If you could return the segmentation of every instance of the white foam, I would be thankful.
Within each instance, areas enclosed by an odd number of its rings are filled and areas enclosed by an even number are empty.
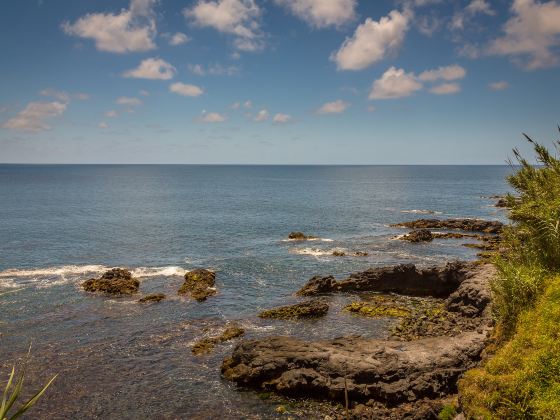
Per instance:
[[[162,267],[139,267],[131,270],[132,275],[137,278],[158,277],[162,277],[183,276],[188,271],[183,268],[176,266],[164,266]]]
[[[10,269],[0,272],[0,278],[9,278],[32,277],[46,277],[50,276],[53,277],[57,276],[78,275],[92,273],[100,273],[109,269],[110,268],[102,265],[85,265],[81,266],[75,265],[67,265],[65,266],[51,267],[35,269]]]
[[[346,252],[346,249],[342,248],[324,249],[307,247],[305,248],[292,248],[289,252],[294,254],[303,255],[308,255],[316,257],[325,256],[333,256],[333,252],[337,251],[340,252]]]
[[[309,242],[313,241],[328,242],[334,242],[334,240],[329,238],[307,238],[305,239],[283,239],[282,242]]]
[[[442,212],[438,211],[429,210],[421,209],[413,209],[411,210],[402,210],[401,213],[421,214],[442,214]]]

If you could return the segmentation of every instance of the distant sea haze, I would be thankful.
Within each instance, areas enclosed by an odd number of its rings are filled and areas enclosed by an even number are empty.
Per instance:
[[[9,361],[23,355],[32,339],[34,350],[31,372],[44,372],[44,365],[61,375],[56,391],[33,409],[37,418],[62,417],[109,417],[114,418],[216,416],[239,418],[257,415],[272,417],[275,406],[252,393],[240,392],[220,378],[219,362],[232,350],[233,343],[223,344],[203,360],[190,354],[191,344],[215,328],[234,321],[245,327],[247,338],[283,333],[308,338],[330,338],[352,334],[383,338],[387,333],[387,320],[366,321],[341,314],[348,297],[334,297],[328,317],[311,323],[276,322],[255,317],[260,310],[295,301],[293,293],[315,274],[341,276],[370,267],[401,263],[440,264],[454,259],[475,259],[476,250],[462,246],[466,240],[438,240],[424,244],[411,244],[395,238],[407,231],[389,226],[393,223],[420,218],[466,217],[505,220],[506,214],[489,197],[508,192],[504,179],[512,169],[506,166],[327,166],[163,165],[0,165],[0,341],[0,359]],[[138,297],[118,298],[86,294],[79,284],[113,267],[128,267],[140,281],[140,294],[165,293],[168,299],[155,305],[138,305]],[[185,272],[200,267],[215,270],[218,294],[201,304],[176,295]],[[317,237],[311,241],[290,241],[287,235],[294,230]]]

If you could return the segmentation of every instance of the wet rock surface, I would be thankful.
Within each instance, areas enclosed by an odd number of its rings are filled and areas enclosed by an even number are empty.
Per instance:
[[[228,325],[225,329],[220,335],[203,339],[194,344],[191,350],[193,354],[200,355],[208,353],[212,351],[217,344],[225,342],[244,335],[245,331],[244,329],[236,325]]]
[[[434,235],[427,229],[419,229],[421,230],[416,230],[412,231],[408,234],[403,236],[402,239],[413,243],[424,242],[430,242],[434,239]]]
[[[491,326],[489,281],[495,272],[494,266],[458,263],[437,269],[433,267],[423,270],[405,266],[404,272],[416,271],[437,282],[447,278],[447,296],[432,299],[433,305],[427,307],[431,312],[401,329],[400,334],[389,340],[382,340],[348,337],[327,341],[308,342],[289,337],[275,337],[241,342],[223,363],[222,372],[225,378],[241,385],[301,397],[328,398],[343,401],[345,388],[351,401],[366,404],[354,407],[352,414],[358,417],[372,414],[370,418],[399,418],[398,413],[404,415],[408,405],[410,418],[435,418],[435,412],[429,414],[441,399],[456,391],[456,382],[461,373],[479,363]],[[333,277],[316,277],[309,282],[317,290],[342,291]],[[370,274],[354,273],[354,288],[363,278],[370,279],[366,284],[379,276]],[[428,282],[424,283],[430,292],[443,292],[441,287],[430,287]],[[414,417],[414,412],[424,412],[424,416]],[[417,290],[408,285],[407,290]],[[392,273],[389,268],[381,271]],[[382,411],[384,416],[375,416]]]
[[[500,233],[503,227],[502,223],[498,221],[490,221],[478,219],[420,219],[391,225],[393,227],[404,227],[414,229],[444,229],[468,231],[487,233]]]
[[[161,301],[165,299],[166,298],[165,294],[159,293],[155,294],[146,295],[137,301],[140,303],[156,303]]]
[[[314,277],[300,290],[296,294],[302,296],[311,296],[328,293],[346,291],[373,291],[387,293],[396,293],[414,296],[424,296],[445,297],[454,291],[465,278],[469,270],[473,269],[473,264],[464,262],[449,263],[442,267],[436,266],[421,269],[412,264],[404,264],[388,267],[372,268],[368,270],[351,274],[347,279],[338,281],[332,276],[322,277],[318,276]]]
[[[311,239],[317,239],[317,237],[316,236],[306,235],[303,232],[295,231],[293,232],[292,232],[288,235],[288,239],[293,240],[298,240],[303,241]]]
[[[329,309],[328,304],[320,300],[312,300],[292,305],[283,306],[264,311],[258,314],[262,318],[283,319],[317,318],[326,315]]]
[[[179,288],[178,293],[180,295],[188,295],[192,298],[198,301],[204,301],[209,297],[216,294],[217,292],[215,288],[215,280],[216,274],[213,272],[206,269],[196,269],[186,273],[183,285]]]
[[[109,294],[124,295],[128,295],[136,293],[139,288],[139,281],[133,277],[130,271],[122,268],[114,268],[107,271],[98,279],[90,279],[81,284],[84,290],[90,292],[101,292]]]

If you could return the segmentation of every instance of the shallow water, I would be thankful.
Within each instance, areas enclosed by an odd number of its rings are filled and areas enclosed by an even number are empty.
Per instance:
[[[492,200],[481,198],[508,191],[503,180],[510,168],[499,166],[448,167],[444,166],[132,166],[104,165],[96,166],[0,165],[0,373],[6,377],[9,366],[33,343],[31,386],[58,372],[56,383],[32,414],[41,418],[138,418],[142,416],[161,418],[207,418],[221,415],[227,418],[275,417],[274,405],[219,378],[220,361],[233,349],[235,341],[219,345],[211,356],[193,357],[189,347],[200,338],[218,331],[229,321],[237,321],[247,329],[246,338],[283,334],[320,339],[352,334],[385,338],[391,319],[367,320],[340,311],[353,297],[349,295],[331,297],[331,312],[324,319],[300,322],[262,320],[255,316],[259,310],[298,301],[291,295],[312,276],[333,274],[339,277],[368,267],[408,262],[424,265],[474,257],[477,251],[461,246],[467,240],[436,240],[428,244],[410,244],[393,238],[406,231],[388,226],[392,223],[424,217],[475,217],[504,220],[505,211],[494,208]],[[78,284],[114,266],[129,267],[141,282],[141,294],[164,292],[169,298],[158,304],[139,305],[136,298],[114,298],[85,294]],[[202,304],[175,295],[185,271],[199,266],[216,270],[219,294]],[[302,242],[286,240],[287,234],[295,229],[322,239]],[[333,257],[332,250],[369,252],[367,257]]]

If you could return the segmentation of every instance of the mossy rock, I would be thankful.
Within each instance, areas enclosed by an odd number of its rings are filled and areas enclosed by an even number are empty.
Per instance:
[[[293,305],[283,306],[261,312],[258,316],[262,318],[283,319],[319,318],[326,315],[329,309],[328,304],[320,300],[313,300]]]
[[[148,303],[155,302],[153,303],[159,302],[165,299],[166,298],[165,294],[159,293],[157,294],[153,294],[147,295],[137,301],[140,303]]]
[[[120,268],[114,268],[104,273],[100,278],[96,279],[92,278],[82,283],[83,290],[90,292],[101,292],[109,294],[117,294],[128,295],[136,293],[139,288],[139,281],[135,278],[134,278],[129,270]]]
[[[404,317],[408,316],[411,312],[408,308],[400,306],[384,305],[379,305],[374,303],[366,302],[353,302],[348,305],[344,309],[347,311],[364,316],[377,318],[382,317]]]
[[[210,352],[214,350],[215,345],[220,343],[225,342],[244,335],[245,331],[244,329],[236,325],[229,325],[219,336],[211,337],[203,339],[194,344],[191,350],[193,354],[198,355],[205,354]]]
[[[214,272],[204,269],[197,269],[186,273],[185,276],[185,281],[178,290],[178,294],[183,295],[187,294],[197,301],[204,301],[210,296],[214,295],[218,292],[214,288],[216,276]]]
[[[428,242],[433,241],[434,237],[430,230],[426,229],[419,229],[421,230],[416,230],[412,231],[408,234],[402,237],[402,241],[403,240],[414,243],[424,242]]]

